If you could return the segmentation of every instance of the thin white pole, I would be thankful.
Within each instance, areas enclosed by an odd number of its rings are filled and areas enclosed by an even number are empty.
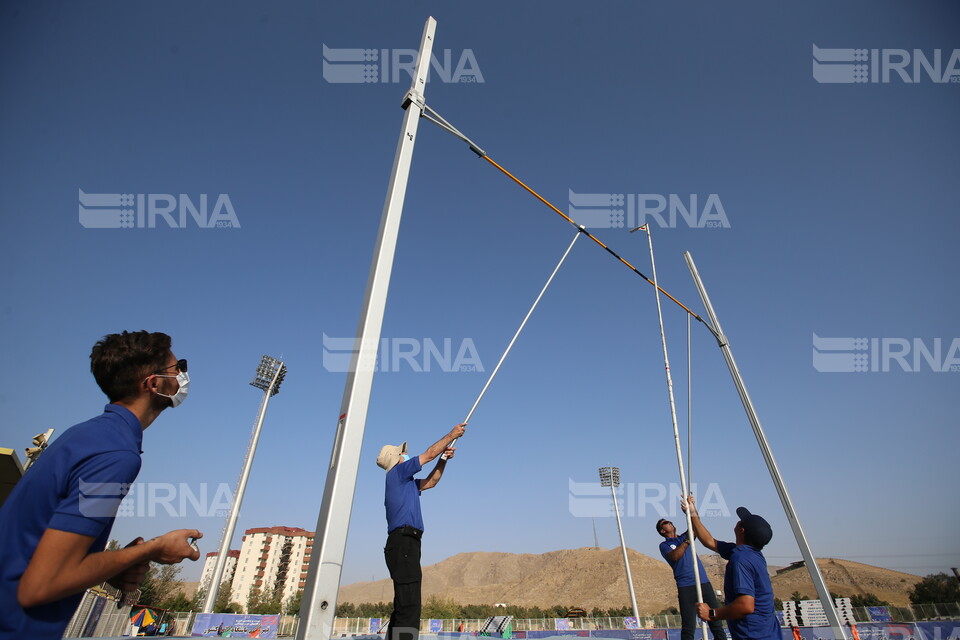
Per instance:
[[[581,226],[575,235],[558,263],[552,272],[507,346],[499,361],[491,373],[476,400],[463,421],[464,424],[468,423],[477,407],[510,351],[515,342],[544,294],[580,236],[584,227]],[[450,443],[449,447],[453,447],[457,440],[455,439]]]
[[[657,284],[657,276],[650,227],[648,223],[641,228],[647,233],[658,314],[670,410],[681,484],[681,490],[684,497],[689,494],[683,459],[673,389],[672,377],[670,367],[660,299],[660,290]],[[697,553],[691,513],[687,509],[686,514],[689,548],[693,560],[692,564],[697,597],[697,602],[704,602],[699,571],[699,559]],[[701,621],[703,640],[707,640],[707,623]]]
[[[844,640],[848,637],[836,611],[830,593],[811,549],[768,442],[756,411],[735,361],[728,341],[723,332],[690,252],[685,252],[684,257],[709,318],[715,335],[750,423],[787,517],[820,600],[836,639]]]
[[[624,537],[616,494],[616,487],[611,482],[611,490],[613,498],[615,512],[623,557],[625,566],[626,580],[628,585],[632,608],[635,617],[639,623],[639,614],[628,556]]]

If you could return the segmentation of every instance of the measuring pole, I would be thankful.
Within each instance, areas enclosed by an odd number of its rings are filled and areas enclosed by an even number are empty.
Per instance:
[[[682,491],[684,500],[686,500],[689,492],[683,461],[673,388],[672,376],[670,368],[660,297],[660,290],[657,284],[657,273],[655,263],[650,223],[639,227],[647,233],[659,323],[670,411]],[[689,551],[692,557],[693,573],[697,602],[705,602],[702,592],[700,573],[700,563],[697,551],[691,512],[689,508],[685,512],[686,517]],[[707,623],[701,620],[699,623],[702,630],[702,639],[707,640]]]
[[[327,640],[331,637],[347,536],[359,465],[361,450],[383,319],[417,128],[425,106],[424,94],[437,21],[430,16],[425,23],[412,85],[402,101],[405,113],[382,215],[357,333],[357,339],[347,378],[313,544],[307,580],[304,591],[297,640]]]
[[[805,535],[767,440],[758,416],[735,361],[727,339],[723,332],[690,252],[685,252],[684,256],[709,318],[711,324],[718,337],[718,343],[734,382],[776,489],[825,613],[832,628],[834,636],[837,640],[847,640],[848,637],[836,611],[828,589]]]

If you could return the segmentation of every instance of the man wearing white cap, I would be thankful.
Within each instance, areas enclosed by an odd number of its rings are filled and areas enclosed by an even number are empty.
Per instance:
[[[419,456],[411,457],[407,455],[407,444],[382,446],[377,458],[377,464],[386,471],[385,500],[388,536],[384,551],[386,563],[394,584],[394,607],[387,630],[386,640],[418,640],[421,608],[421,538],[424,530],[419,497],[421,492],[437,485],[444,471],[447,459],[452,458],[456,450],[448,446],[465,433],[465,424],[459,424]],[[443,454],[432,471],[424,479],[415,479],[414,475],[421,471],[422,467]]]
[[[774,597],[766,561],[762,553],[762,548],[772,540],[772,529],[766,520],[743,507],[738,507],[736,511],[739,519],[734,528],[735,543],[715,540],[702,523],[696,509],[692,493],[686,501],[681,500],[681,506],[685,511],[689,509],[696,537],[708,548],[716,552],[727,561],[724,584],[725,605],[715,609],[704,603],[697,603],[699,617],[705,621],[726,620],[733,640],[781,640],[781,630],[775,614]]]

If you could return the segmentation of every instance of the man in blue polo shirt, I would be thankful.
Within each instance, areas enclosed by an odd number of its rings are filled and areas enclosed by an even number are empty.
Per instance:
[[[703,525],[696,510],[694,498],[691,494],[686,501],[681,501],[682,508],[690,510],[695,535],[704,545],[728,561],[724,581],[725,605],[716,609],[705,603],[697,603],[698,614],[702,620],[726,620],[733,640],[782,640],[781,630],[775,614],[774,598],[766,561],[760,550],[772,539],[772,529],[765,519],[752,513],[742,506],[737,509],[739,520],[734,528],[735,543],[717,541]]]
[[[407,456],[407,444],[382,446],[377,458],[377,464],[386,471],[385,490],[385,502],[388,536],[384,551],[386,563],[394,584],[395,597],[385,640],[417,640],[419,636],[421,605],[421,540],[424,529],[420,505],[420,493],[435,486],[442,476],[447,461],[456,451],[448,445],[464,434],[466,425],[461,423],[417,457]],[[423,467],[438,456],[442,456],[433,470],[423,479],[413,478]]]
[[[674,524],[667,519],[660,519],[656,524],[657,532],[666,539],[660,543],[660,552],[673,570],[678,590],[678,599],[681,617],[681,640],[693,640],[698,621],[697,610],[697,590],[693,568],[693,556],[687,531],[678,536]],[[697,559],[700,585],[704,601],[714,608],[719,608],[719,603],[701,562]],[[715,640],[726,640],[726,634],[720,621],[711,621],[709,625]]]
[[[189,382],[186,361],[175,359],[169,335],[141,331],[107,335],[94,346],[91,355],[91,372],[110,401],[102,415],[69,428],[49,446],[18,482],[0,511],[0,640],[60,639],[86,589],[106,581],[125,592],[138,588],[151,561],[166,564],[198,559],[199,552],[189,539],[202,537],[199,531],[188,529],[173,531],[148,541],[138,538],[122,550],[104,551],[120,500],[140,470],[142,433],[166,408],[178,406],[186,396]]]

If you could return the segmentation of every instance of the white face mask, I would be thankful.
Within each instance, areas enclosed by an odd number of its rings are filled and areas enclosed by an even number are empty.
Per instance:
[[[188,395],[189,381],[189,375],[185,372],[179,372],[176,376],[170,375],[163,375],[157,374],[157,377],[172,378],[176,378],[179,384],[179,389],[175,394],[170,395],[157,392],[157,395],[163,396],[171,399],[172,408],[178,407]]]

